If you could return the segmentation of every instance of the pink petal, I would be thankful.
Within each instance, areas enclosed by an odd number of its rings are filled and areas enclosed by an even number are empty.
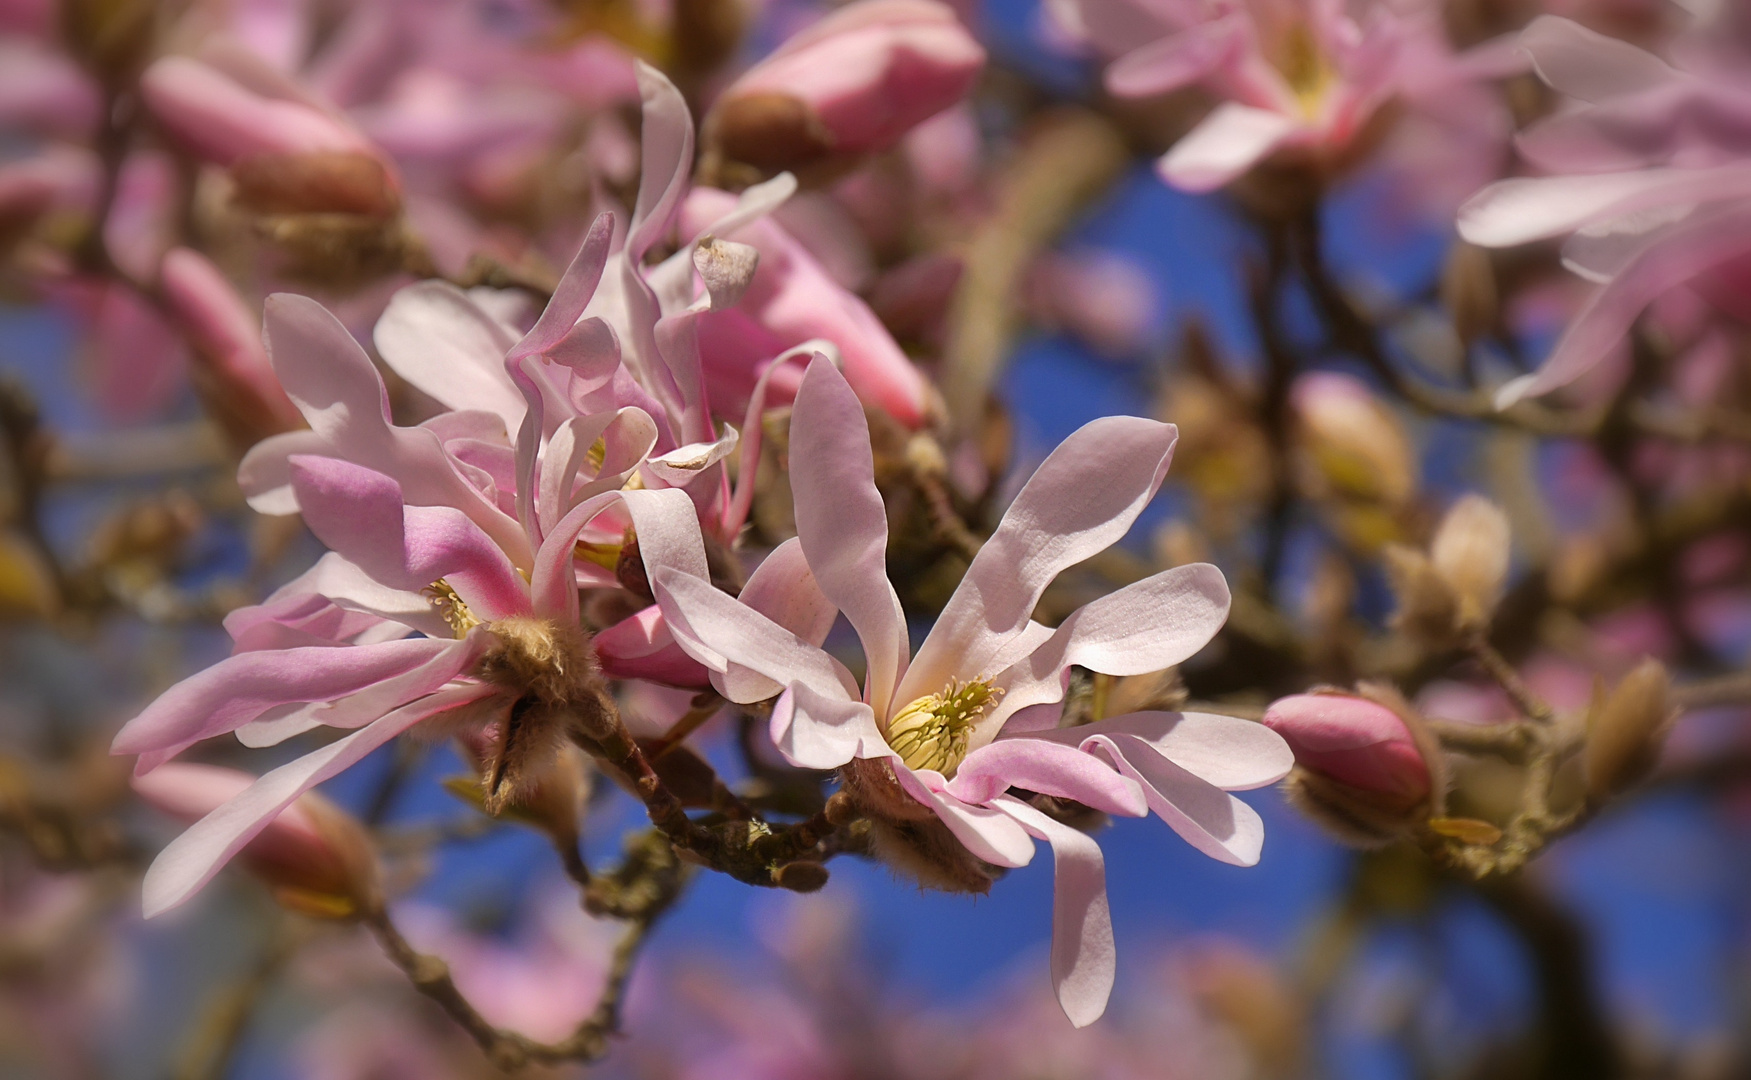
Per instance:
[[[1006,692],[1000,707],[983,721],[981,732],[995,732],[1004,718],[1029,705],[1061,700],[1067,669],[1073,664],[1111,675],[1138,675],[1177,665],[1202,649],[1217,633],[1227,618],[1230,595],[1219,569],[1209,564],[1195,564],[1164,571],[1090,602],[1071,614],[1048,638],[994,677]]]
[[[1191,132],[1180,140],[1159,160],[1158,169],[1166,183],[1183,191],[1201,193],[1217,189],[1249,170],[1294,134],[1298,126],[1296,121],[1281,113],[1225,101]]]
[[[450,630],[425,596],[413,591],[386,588],[336,552],[327,552],[310,569],[275,591],[260,605],[236,609],[224,621],[225,628],[235,640],[264,617],[269,617],[274,606],[295,598],[316,598],[350,610],[378,616],[404,625],[432,637],[447,637]]]
[[[786,688],[774,704],[769,730],[774,745],[791,764],[801,768],[825,770],[837,768],[856,758],[882,757],[891,753],[881,735],[869,706],[860,701],[816,693],[807,683],[797,682]]]
[[[273,294],[263,306],[266,344],[281,384],[326,446],[321,452],[388,475],[398,482],[408,503],[421,506],[451,506],[465,513],[505,551],[515,565],[527,567],[533,555],[528,536],[515,520],[497,508],[459,474],[433,432],[420,428],[402,428],[391,425],[384,386],[368,356],[337,319],[312,299],[289,294]],[[251,476],[271,480],[274,472],[258,458]],[[245,492],[254,495],[260,488],[250,485]]]
[[[837,615],[837,610],[820,590],[803,555],[800,541],[793,537],[779,546],[753,572],[739,594],[739,601],[805,641],[818,647],[823,645]],[[784,687],[750,670],[733,664],[717,678],[726,697],[741,702],[765,700],[780,693]]]
[[[455,286],[443,281],[421,281],[397,291],[374,328],[373,341],[389,368],[427,395],[451,409],[482,409],[503,417],[507,432],[518,430],[526,410],[525,401],[504,370],[504,356],[515,343],[514,333]]]
[[[1568,233],[1595,221],[1655,205],[1679,204],[1694,201],[1690,190],[1704,173],[1691,170],[1653,169],[1626,173],[1511,179],[1492,184],[1466,202],[1459,210],[1456,228],[1466,241],[1483,247],[1506,247]]]
[[[139,771],[146,772],[198,741],[230,731],[275,707],[289,703],[333,700],[419,667],[457,644],[453,641],[420,638],[361,646],[297,648],[273,652],[244,652],[228,658],[174,685],[120,730],[112,745],[112,754],[140,754]]]
[[[952,678],[995,674],[989,666],[1006,643],[1026,630],[1040,596],[1058,573],[1119,541],[1161,486],[1178,433],[1174,426],[1136,417],[1114,416],[1094,420],[1071,435],[1040,466],[1011,505],[995,533],[982,547],[904,677],[897,700],[906,702],[940,690]]]
[[[672,632],[688,652],[714,671],[723,671],[732,663],[748,668],[782,686],[806,685],[819,695],[851,701],[860,700],[855,681],[844,665],[814,645],[693,575],[667,568],[658,570],[652,583]]]
[[[1009,814],[983,806],[970,805],[939,790],[947,783],[934,771],[914,772],[895,757],[892,761],[893,771],[901,787],[920,802],[932,809],[954,835],[973,855],[993,865],[1012,868],[1027,865],[1034,853],[1034,845],[1026,830]]]
[[[1618,39],[1602,35],[1568,19],[1546,15],[1532,21],[1521,34],[1519,44],[1530,53],[1539,75],[1553,88],[1566,95],[1593,102],[1620,95],[1644,91],[1680,78],[1679,74],[1654,55]]]
[[[643,111],[641,180],[625,248],[631,264],[636,267],[668,227],[684,193],[692,166],[694,133],[688,107],[677,89],[656,69],[640,61],[637,71]]]
[[[824,596],[844,613],[858,633],[868,662],[864,695],[878,716],[886,716],[910,652],[904,613],[886,572],[885,558],[888,536],[886,508],[875,485],[873,455],[862,405],[842,375],[826,359],[818,357],[809,364],[792,414],[790,466],[798,536],[809,567]]]
[[[1012,787],[1074,800],[1092,808],[1120,816],[1140,817],[1148,814],[1148,806],[1138,784],[1074,745],[1025,737],[999,740],[971,752],[960,765],[946,790],[967,803],[986,804]]]
[[[1600,290],[1576,316],[1543,365],[1536,372],[1510,381],[1497,391],[1496,407],[1505,408],[1524,398],[1542,395],[1576,380],[1597,365],[1629,331],[1637,317],[1655,298],[1713,268],[1751,251],[1751,214],[1743,212],[1710,216],[1697,220],[1651,244]]]
[[[556,347],[573,332],[595,292],[604,270],[613,238],[613,214],[603,213],[598,215],[535,325],[511,351],[510,356],[515,357],[545,352]]]
[[[183,903],[210,880],[224,864],[302,794],[349,767],[412,726],[436,714],[499,693],[495,687],[479,685],[437,693],[399,709],[358,732],[265,774],[239,796],[207,815],[165,848],[148,870],[143,883],[145,916],[151,918]]]
[[[592,645],[603,673],[612,678],[641,679],[669,686],[704,689],[711,685],[711,672],[687,654],[676,642],[658,606],[652,605],[593,635]]]
[[[1105,79],[1108,92],[1120,97],[1144,97],[1168,93],[1196,82],[1217,69],[1231,63],[1246,40],[1247,26],[1243,16],[1230,15],[1157,39],[1126,54],[1107,69]]]
[[[1034,737],[1065,741],[1057,736],[1070,736],[1085,744],[1090,735],[1123,734],[1136,737],[1191,774],[1225,791],[1248,790],[1267,786],[1285,777],[1294,764],[1294,755],[1283,738],[1263,724],[1233,717],[1201,713],[1137,712],[1112,717],[1078,728],[1038,733]]]
[[[1116,976],[1116,948],[1107,897],[1103,852],[1092,838],[1051,818],[1018,799],[1004,795],[996,800],[997,806],[1017,820],[1032,836],[1051,843],[1054,854],[1054,905],[1051,973],[1054,989],[1065,1014],[1075,1027],[1087,1027],[1104,1013]]]
[[[1142,785],[1150,808],[1197,850],[1219,861],[1240,866],[1253,866],[1259,859],[1263,841],[1263,822],[1251,807],[1168,760],[1145,741],[1129,734],[1093,735],[1083,745],[1109,752],[1116,767]]]
[[[529,590],[503,551],[462,512],[446,507],[404,506],[401,487],[387,475],[329,457],[298,457],[291,460],[292,482],[305,522],[318,538],[382,583],[396,589],[418,591],[444,578],[479,618],[491,620],[530,611]]]
[[[536,611],[575,619],[577,611],[577,592],[572,567],[577,536],[588,522],[616,500],[623,504],[639,541],[640,555],[649,581],[666,568],[697,578],[707,578],[709,571],[693,505],[684,492],[664,489],[605,492],[582,502],[564,517],[539,551],[531,589]]]

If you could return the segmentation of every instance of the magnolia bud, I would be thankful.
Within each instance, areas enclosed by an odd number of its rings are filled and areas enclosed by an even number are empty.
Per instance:
[[[197,381],[208,406],[241,451],[268,436],[302,426],[302,417],[279,384],[263,345],[259,317],[247,306],[215,266],[202,255],[182,247],[167,253],[160,269],[160,291],[201,361]]]
[[[1648,775],[1655,766],[1666,734],[1678,713],[1671,700],[1669,673],[1658,660],[1647,658],[1621,680],[1609,695],[1596,694],[1587,716],[1587,735],[1583,759],[1588,798],[1595,803],[1627,788]]]
[[[1317,372],[1297,377],[1290,393],[1303,444],[1317,470],[1316,485],[1340,495],[1394,505],[1403,504],[1416,492],[1416,461],[1410,442],[1396,415],[1378,400],[1363,381],[1339,373]]]
[[[721,157],[770,173],[816,165],[831,157],[848,158],[893,147],[912,127],[956,103],[970,90],[984,63],[985,52],[948,7],[930,0],[864,0],[841,9],[798,34],[732,84],[718,99],[704,125],[706,142]]]
[[[1493,267],[1488,252],[1481,248],[1464,242],[1456,242],[1451,249],[1443,269],[1440,284],[1440,297],[1451,318],[1453,330],[1463,344],[1468,347],[1494,327],[1498,310],[1498,297]]]
[[[1393,628],[1420,640],[1440,645],[1448,643],[1452,636],[1458,610],[1458,601],[1451,588],[1423,551],[1394,543],[1385,549],[1385,568],[1398,603],[1392,618]]]
[[[869,820],[869,837],[876,856],[897,872],[914,879],[920,886],[941,891],[984,895],[1000,872],[970,853],[933,812],[901,788],[887,759],[855,759],[840,769],[842,792],[848,795],[858,814]]]
[[[249,210],[266,214],[319,213],[352,214],[385,220],[399,211],[400,198],[388,169],[376,156],[355,150],[325,150],[299,153],[257,153],[239,159],[230,167],[238,204]]]
[[[317,917],[348,918],[379,903],[379,876],[374,847],[363,827],[351,816],[317,793],[309,792],[299,797],[243,848],[238,857],[249,870],[273,889],[276,899],[289,908]],[[256,777],[232,769],[172,761],[132,780],[134,789],[144,801],[174,818],[192,824],[235,798],[256,782]]]
[[[1439,750],[1414,712],[1396,693],[1385,687],[1363,687],[1366,697],[1330,691],[1290,696],[1270,705],[1263,722],[1288,742],[1298,763],[1289,781],[1291,795],[1303,810],[1344,838],[1362,844],[1385,842],[1426,818],[1436,784],[1430,762],[1440,763]]]
[[[174,56],[156,61],[141,78],[142,99],[162,126],[195,154],[216,164],[229,166],[247,157],[263,154],[286,155],[329,152],[369,154],[371,147],[365,138],[341,120],[307,103],[264,96],[214,67],[191,58]]]
[[[1461,497],[1442,521],[1431,544],[1430,555],[1435,570],[1452,590],[1457,604],[1456,628],[1462,632],[1478,631],[1487,625],[1499,600],[1506,577],[1510,550],[1510,527],[1503,511],[1485,498],[1474,494]]]

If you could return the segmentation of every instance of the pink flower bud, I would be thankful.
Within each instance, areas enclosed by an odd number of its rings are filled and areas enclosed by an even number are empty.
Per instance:
[[[753,246],[760,256],[754,276],[737,306],[701,316],[700,348],[714,407],[736,413],[744,406],[763,367],[784,350],[812,339],[825,339],[840,348],[846,379],[864,403],[882,408],[908,427],[919,428],[927,419],[931,388],[864,301],[837,284],[810,253],[776,222],[762,218],[723,237]],[[717,189],[697,188],[689,195],[681,214],[682,233],[697,234],[736,205],[735,197]],[[794,393],[801,376],[780,372],[774,375],[769,402],[786,402]]]
[[[377,900],[377,869],[372,847],[363,830],[352,817],[313,791],[301,796],[245,846],[238,856],[249,870],[275,889],[280,901],[312,915],[346,916]],[[132,780],[133,789],[146,803],[176,819],[192,824],[245,792],[258,778],[234,769],[172,761]]]
[[[246,447],[270,435],[303,426],[300,414],[281,388],[262,343],[259,317],[246,305],[214,265],[202,255],[184,247],[170,251],[162,261],[160,282],[163,297],[198,355],[204,380],[201,389],[236,440]]]
[[[280,99],[261,94],[209,65],[187,57],[173,56],[156,61],[142,76],[141,89],[148,108],[166,129],[195,154],[225,167],[257,154],[372,153],[370,143],[339,119],[305,102]]]
[[[971,88],[985,60],[985,52],[949,8],[932,0],[866,0],[847,6],[798,34],[735,82],[718,100],[708,121],[708,136],[728,158],[771,171],[804,166],[830,156],[863,154],[891,148],[913,127],[959,101]]]
[[[1299,767],[1406,810],[1430,796],[1431,773],[1416,739],[1405,720],[1391,708],[1364,698],[1341,694],[1317,693],[1290,696],[1274,702],[1265,713],[1264,723],[1290,743]]]

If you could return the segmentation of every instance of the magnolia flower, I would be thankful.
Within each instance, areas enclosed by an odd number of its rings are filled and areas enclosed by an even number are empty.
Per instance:
[[[1101,852],[1093,840],[1007,793],[1013,786],[1129,817],[1155,811],[1201,851],[1246,866],[1258,859],[1263,830],[1256,812],[1223,791],[1263,786],[1283,777],[1293,761],[1281,738],[1259,725],[1220,716],[1138,712],[1065,731],[1053,727],[1072,663],[1119,676],[1160,670],[1186,660],[1211,638],[1227,616],[1228,590],[1214,566],[1197,565],[1165,571],[1086,605],[1053,630],[1030,620],[1031,611],[1054,576],[1120,539],[1162,483],[1176,436],[1173,426],[1128,416],[1098,419],[1070,437],[1035,473],[982,550],[914,659],[903,612],[886,574],[887,525],[861,405],[833,365],[817,357],[805,376],[794,406],[790,455],[800,548],[820,598],[846,615],[863,643],[868,672],[861,691],[846,667],[809,640],[679,568],[659,569],[653,582],[677,640],[716,673],[725,695],[741,703],[774,697],[771,735],[786,759],[803,768],[844,767],[855,796],[878,815],[935,818],[979,861],[1006,868],[1028,863],[1037,838],[1053,844],[1057,872],[1052,973],[1060,1001],[1073,1023],[1088,1024],[1102,1013],[1112,985],[1114,958]]]
[[[1687,284],[1726,311],[1751,317],[1751,142],[1751,84],[1729,71],[1682,71],[1624,42],[1599,35],[1567,20],[1546,16],[1530,25],[1520,40],[1548,84],[1582,103],[1532,129],[1521,140],[1522,153],[1541,167],[1564,175],[1504,180],[1483,190],[1461,208],[1457,228],[1466,241],[1486,247],[1504,247],[1570,234],[1564,249],[1565,266],[1602,286],[1582,308],[1539,370],[1503,385],[1496,400],[1502,408],[1572,383],[1607,358],[1646,307],[1666,292]]]
[[[1521,61],[1494,42],[1457,56],[1448,46],[1435,5],[1368,4],[1361,16],[1340,0],[1164,0],[1051,0],[1049,10],[1069,36],[1120,58],[1106,71],[1107,88],[1120,97],[1145,97],[1200,85],[1223,101],[1159,161],[1159,171],[1168,184],[1196,193],[1222,187],[1279,150],[1301,150],[1334,165],[1363,138],[1389,101],[1401,100],[1415,109],[1437,111],[1456,129],[1485,126],[1504,132],[1500,105],[1476,93],[1473,83],[1515,71]],[[1450,110],[1456,97],[1465,99],[1466,109]]]
[[[139,771],[149,771],[197,741],[233,731],[252,745],[268,745],[318,725],[354,730],[351,734],[268,774],[170,845],[146,876],[146,907],[149,915],[183,902],[296,797],[415,725],[491,728],[498,752],[486,775],[489,803],[506,801],[573,713],[603,710],[596,654],[579,624],[576,553],[583,529],[617,502],[635,531],[647,578],[669,562],[699,576],[707,573],[693,502],[681,490],[620,490],[650,447],[650,419],[632,408],[567,419],[544,438],[545,397],[564,395],[523,360],[555,353],[600,381],[608,379],[587,361],[593,329],[576,323],[606,260],[609,222],[598,224],[540,321],[505,354],[526,403],[515,452],[504,441],[502,418],[489,412],[450,413],[419,429],[391,425],[383,386],[363,351],[334,317],[308,298],[277,295],[266,303],[267,343],[276,371],[312,429],[271,439],[244,463],[245,485],[272,509],[296,509],[332,553],[260,606],[232,613],[226,624],[240,651],[170,689],[118,734],[113,751],[140,755]]]

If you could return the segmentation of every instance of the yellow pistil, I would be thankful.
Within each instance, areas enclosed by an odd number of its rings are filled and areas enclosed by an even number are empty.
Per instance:
[[[440,579],[425,588],[422,592],[452,630],[455,637],[460,640],[473,628],[481,624],[482,620],[473,615],[466,604],[447,581]]]
[[[943,692],[914,700],[887,723],[887,742],[911,769],[933,769],[950,777],[966,755],[973,728],[980,719],[991,711],[1001,699],[1004,691],[983,680],[974,680],[964,684],[952,679]]]
[[[1276,66],[1295,96],[1304,117],[1309,120],[1315,119],[1326,94],[1335,80],[1335,72],[1309,29],[1304,25],[1299,23],[1290,27],[1283,38]]]

